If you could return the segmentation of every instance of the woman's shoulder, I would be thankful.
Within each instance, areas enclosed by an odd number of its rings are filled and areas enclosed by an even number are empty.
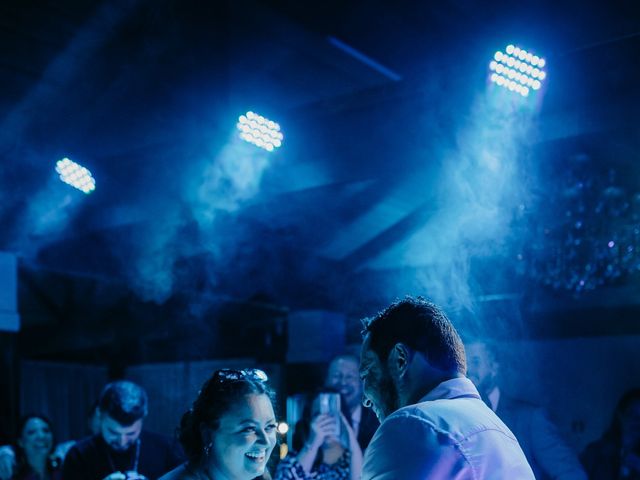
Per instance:
[[[169,472],[162,476],[159,480],[195,480],[198,478],[186,468],[186,464],[182,464],[173,470]]]

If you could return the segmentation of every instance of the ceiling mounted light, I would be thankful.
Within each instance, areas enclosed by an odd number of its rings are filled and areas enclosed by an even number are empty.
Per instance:
[[[524,97],[528,96],[533,89],[535,91],[540,89],[547,75],[544,69],[546,63],[545,59],[533,54],[533,53],[522,48],[512,45],[508,45],[504,51],[499,51],[494,54],[493,59],[489,65],[491,82],[518,93]]]
[[[239,136],[244,140],[270,152],[277,148],[281,147],[284,138],[279,124],[249,110],[246,114],[240,115],[236,126],[239,132]]]
[[[55,168],[61,180],[65,183],[88,194],[95,190],[96,187],[95,180],[89,170],[67,158],[63,158],[57,162]]]

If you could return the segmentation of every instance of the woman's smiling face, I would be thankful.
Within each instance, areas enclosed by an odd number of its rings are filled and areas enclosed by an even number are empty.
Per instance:
[[[53,437],[49,424],[42,419],[37,417],[32,417],[24,424],[18,444],[24,449],[25,453],[28,457],[34,454],[38,454],[45,455],[49,453],[53,445]]]
[[[274,412],[270,398],[264,394],[250,394],[243,397],[242,401],[235,405],[219,419],[219,428],[211,433],[213,444],[208,460],[208,469],[216,479],[239,480],[248,480],[253,479],[263,474],[268,460],[276,443],[276,422]]]

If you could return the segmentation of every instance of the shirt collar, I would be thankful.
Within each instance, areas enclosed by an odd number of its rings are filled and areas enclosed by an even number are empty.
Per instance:
[[[362,405],[358,405],[351,415],[352,421],[359,424],[361,420],[362,412]]]
[[[480,399],[480,396],[474,384],[466,377],[457,377],[445,381],[441,383],[425,395],[421,400],[421,402],[442,399],[452,399],[462,397],[471,397]]]
[[[495,386],[487,395],[489,403],[490,403],[490,407],[494,412],[497,411],[501,396],[501,393],[499,387]]]

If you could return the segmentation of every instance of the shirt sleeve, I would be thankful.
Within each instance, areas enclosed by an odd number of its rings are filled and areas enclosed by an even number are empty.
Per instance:
[[[422,480],[426,478],[455,478],[467,469],[468,465],[466,460],[457,447],[447,435],[439,432],[427,421],[408,412],[404,412],[390,416],[384,421],[374,436],[365,453],[362,480]]]
[[[540,408],[536,408],[532,414],[531,429],[532,452],[536,462],[550,478],[560,480],[586,480],[587,477],[575,453],[565,442],[558,431],[557,427],[550,421],[544,410]]]

